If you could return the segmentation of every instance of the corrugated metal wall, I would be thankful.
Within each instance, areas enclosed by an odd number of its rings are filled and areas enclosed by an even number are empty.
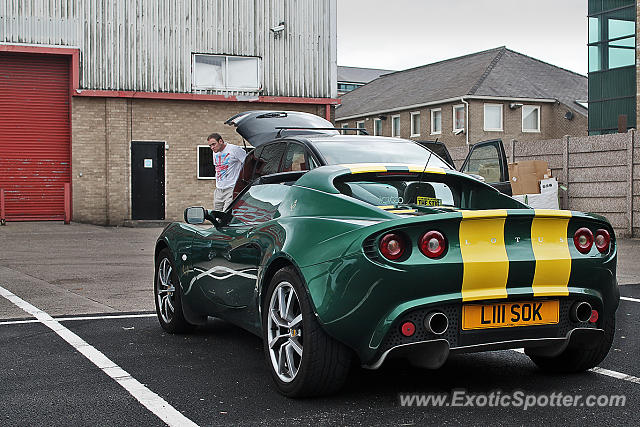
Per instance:
[[[83,89],[174,92],[192,92],[192,53],[202,53],[261,57],[262,96],[335,97],[336,79],[336,0],[26,0],[1,0],[0,5],[0,42],[70,46],[80,47],[81,61],[80,85]],[[276,38],[270,28],[283,21],[286,27],[282,36]],[[257,93],[208,91],[202,93],[242,95],[252,96]]]

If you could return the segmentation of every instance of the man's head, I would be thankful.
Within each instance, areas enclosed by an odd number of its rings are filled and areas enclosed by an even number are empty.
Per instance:
[[[224,143],[223,139],[220,134],[216,133],[211,133],[207,138],[208,143],[211,149],[215,152],[219,152],[223,150],[225,146],[225,141]]]

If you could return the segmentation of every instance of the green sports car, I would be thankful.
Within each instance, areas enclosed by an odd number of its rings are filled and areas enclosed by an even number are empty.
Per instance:
[[[402,357],[421,367],[439,368],[450,354],[524,347],[526,353],[541,369],[562,372],[582,371],[600,364],[612,344],[619,293],[616,280],[616,241],[610,224],[603,217],[568,210],[533,210],[474,177],[443,167],[407,164],[361,163],[321,166],[309,171],[288,171],[260,177],[238,195],[227,212],[210,211],[198,206],[185,209],[185,223],[172,223],[162,233],[155,246],[155,302],[160,325],[170,333],[185,333],[211,316],[227,320],[263,338],[265,358],[279,392],[294,397],[333,393],[343,385],[353,361],[375,370],[391,357]]]
[[[174,223],[165,229],[157,242],[155,292],[159,321],[168,332],[182,332],[205,321],[207,316],[221,317],[263,337],[265,353],[278,388],[286,395],[299,396],[332,392],[341,386],[354,356],[362,365],[377,369],[389,356],[404,356],[422,366],[438,368],[450,353],[524,347],[527,354],[544,370],[577,371],[594,367],[605,357],[611,345],[619,296],[615,276],[616,258],[615,241],[610,225],[601,217],[576,212],[532,210],[483,183],[455,171],[415,166],[365,164],[321,167],[308,172],[287,173],[250,186],[235,201],[228,213],[206,211],[202,208],[187,208],[186,223]],[[199,226],[207,219],[213,226]]]

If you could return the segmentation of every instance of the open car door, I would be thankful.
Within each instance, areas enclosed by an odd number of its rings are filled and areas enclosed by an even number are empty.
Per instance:
[[[316,133],[319,131],[329,134],[338,134],[332,123],[319,116],[310,113],[286,111],[249,111],[234,115],[224,123],[228,125],[235,126],[238,133],[254,147],[257,147],[265,143],[273,140],[279,137],[288,135],[287,128],[294,132],[298,135],[308,133]]]
[[[511,196],[512,194],[507,160],[502,140],[496,139],[476,143],[470,147],[470,151],[460,169],[464,173],[478,175],[483,177],[486,183],[494,187],[504,194]]]
[[[503,193],[512,196],[507,160],[502,140],[497,139],[479,142],[470,146],[470,150],[460,170],[464,173],[480,176],[484,179],[486,183],[494,187]],[[451,167],[455,169],[454,163],[450,154],[444,143],[437,141],[414,141],[432,151],[446,161]]]

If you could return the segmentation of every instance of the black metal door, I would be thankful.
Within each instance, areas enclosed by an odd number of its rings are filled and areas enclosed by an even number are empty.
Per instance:
[[[165,182],[164,159],[164,142],[145,142],[133,141],[131,144],[131,175],[132,197],[132,219],[137,220],[163,220],[165,217]]]

